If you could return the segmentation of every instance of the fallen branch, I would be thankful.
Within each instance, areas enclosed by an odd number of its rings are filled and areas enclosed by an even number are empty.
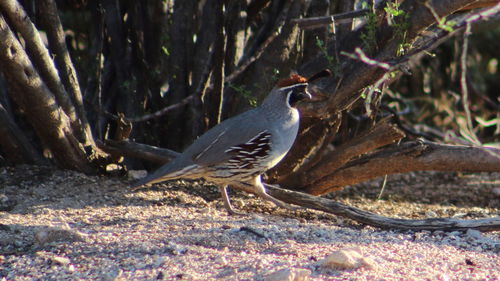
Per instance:
[[[425,230],[439,230],[454,231],[459,230],[474,229],[482,231],[496,231],[500,230],[500,217],[470,220],[464,220],[449,218],[436,218],[419,220],[401,219],[389,218],[365,211],[328,199],[300,192],[283,189],[273,185],[265,184],[267,191],[271,196],[288,203],[329,213],[351,219],[364,224],[386,229],[412,230],[416,231]],[[155,160],[150,160],[159,163],[165,163],[180,154],[179,153],[169,150],[132,142],[128,141],[115,142],[107,140],[106,144],[109,149],[111,146],[114,152],[123,153],[124,156],[133,156],[144,159],[153,159],[151,155],[153,154]],[[107,150],[103,146],[102,150]]]
[[[496,231],[500,230],[500,217],[469,220],[465,220],[450,218],[435,218],[418,220],[389,218],[365,211],[328,199],[307,194],[283,189],[276,186],[265,184],[268,193],[272,196],[285,202],[329,213],[354,220],[361,223],[385,229],[413,230],[414,231],[428,230],[433,231],[439,230],[446,231],[452,231],[472,229],[483,231]]]

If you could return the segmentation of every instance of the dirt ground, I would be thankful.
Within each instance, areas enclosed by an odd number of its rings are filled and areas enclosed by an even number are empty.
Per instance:
[[[14,168],[0,168],[0,280],[300,280],[500,280],[500,232],[481,233],[477,231],[434,232],[384,231],[331,215],[311,210],[290,211],[277,208],[250,195],[240,192],[231,192],[232,204],[249,215],[245,216],[227,216],[216,187],[198,182],[177,181],[134,192],[127,191],[127,178],[106,176],[92,177],[70,171],[63,171],[48,167],[21,166]],[[341,202],[386,216],[405,218],[454,217],[468,219],[499,216],[500,206],[500,173],[468,174],[423,172],[389,176],[382,197],[377,201],[381,188],[382,178],[350,187],[329,196]],[[355,247],[363,263],[350,269],[325,266],[324,259],[336,251]]]

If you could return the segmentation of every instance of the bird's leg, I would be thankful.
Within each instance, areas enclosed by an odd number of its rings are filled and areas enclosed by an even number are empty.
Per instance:
[[[271,195],[267,194],[264,186],[261,180],[260,176],[258,176],[255,180],[254,184],[252,185],[254,193],[261,197],[261,198],[272,202],[279,207],[280,207],[291,210],[296,210],[300,209],[282,201],[271,196]],[[249,185],[248,183],[244,183],[245,185]]]
[[[272,202],[279,207],[281,207],[290,210],[296,210],[300,209],[300,208],[293,206],[278,199],[277,199],[266,193],[264,186],[261,184],[259,187],[258,185],[255,191],[256,191],[257,195],[264,199]]]
[[[238,215],[242,216],[247,214],[245,214],[237,211],[232,207],[227,191],[227,187],[229,186],[225,185],[227,186],[219,186],[219,189],[223,200],[224,206],[229,214],[232,215]]]

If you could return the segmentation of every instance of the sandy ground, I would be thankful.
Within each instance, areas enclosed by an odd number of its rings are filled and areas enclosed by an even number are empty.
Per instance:
[[[303,280],[418,280],[498,280],[500,275],[500,241],[498,232],[482,233],[477,231],[459,232],[416,232],[384,231],[320,212],[306,210],[292,211],[279,209],[250,195],[237,192],[232,194],[234,205],[249,214],[243,217],[227,216],[215,186],[179,181],[136,192],[130,192],[125,189],[127,181],[117,177],[90,177],[74,172],[57,170],[45,167],[22,166],[15,168],[0,168],[0,280],[261,280],[267,278],[271,280],[292,280],[293,272],[301,272]],[[461,175],[448,173],[419,173],[390,177],[381,201],[376,199],[380,184],[378,180],[351,187],[332,195],[342,202],[387,216],[413,218],[451,216],[465,218],[474,218],[498,216],[500,197],[500,174]],[[345,269],[322,266],[324,259],[335,251],[355,247],[364,262],[359,268]],[[275,272],[288,269],[291,273],[282,272],[281,277]]]

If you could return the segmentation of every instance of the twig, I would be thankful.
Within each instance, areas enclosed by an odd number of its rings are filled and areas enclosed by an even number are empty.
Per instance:
[[[196,93],[188,96],[182,100],[180,102],[166,107],[153,113],[144,115],[140,117],[134,118],[121,118],[120,116],[116,115],[94,105],[94,110],[95,110],[101,114],[103,114],[110,118],[114,120],[118,120],[122,119],[128,122],[134,123],[147,121],[156,118],[158,118],[172,110],[176,109],[187,104],[188,103],[195,97]]]
[[[424,2],[424,6],[427,8],[438,23],[441,22],[441,19],[435,10],[429,2],[428,0]]]
[[[385,175],[383,179],[383,182],[382,182],[380,191],[377,197],[377,200],[380,200],[381,199],[383,194],[385,190],[385,188],[387,183],[388,175]]]
[[[468,136],[472,137],[475,144],[481,144],[477,137],[473,131],[473,128],[471,114],[469,106],[468,95],[468,88],[466,79],[467,69],[467,64],[468,40],[471,33],[471,23],[467,21],[466,25],[465,30],[463,34],[463,39],[462,50],[460,58],[461,69],[460,82],[462,93],[462,102],[465,113],[467,125]]]
[[[260,238],[267,239],[269,238],[267,237],[263,234],[257,231],[252,228],[244,226],[239,229],[241,231],[243,231],[248,232],[255,235],[256,236]]]
[[[357,47],[354,53],[341,52],[341,54],[352,59],[358,60],[366,64],[372,66],[374,66],[390,71],[394,68],[389,63],[378,61],[370,58],[363,52],[361,48]]]
[[[134,122],[142,122],[147,121],[151,119],[160,117],[168,112],[183,106],[187,104],[195,97],[196,93],[195,93],[188,96],[182,100],[180,102],[166,107],[153,113],[145,115],[140,117],[134,118],[126,118],[127,121]]]
[[[311,29],[320,28],[328,25],[333,23],[336,24],[340,24],[347,23],[351,22],[353,18],[361,17],[366,15],[370,10],[368,9],[363,9],[359,10],[351,11],[348,12],[336,14],[328,16],[315,17],[294,19],[290,22],[297,23],[301,29]]]

